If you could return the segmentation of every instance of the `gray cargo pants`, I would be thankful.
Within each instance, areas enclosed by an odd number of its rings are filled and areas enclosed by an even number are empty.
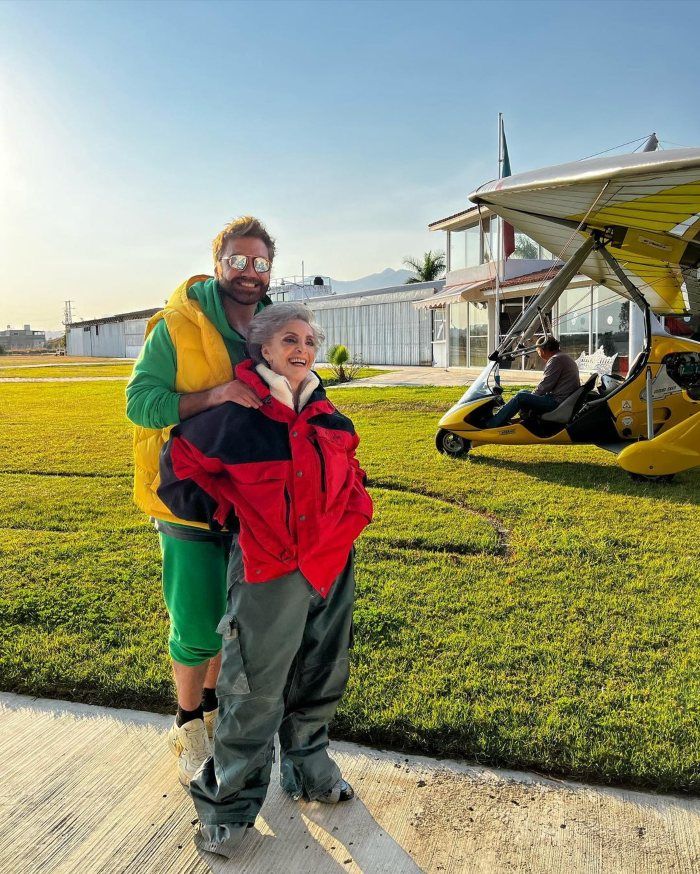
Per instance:
[[[228,609],[218,629],[223,636],[223,659],[217,689],[221,709],[214,739],[214,756],[206,761],[189,786],[200,821],[208,825],[254,822],[266,795],[273,758],[275,732],[279,732],[281,752],[281,784],[288,793],[311,800],[329,790],[340,776],[339,768],[328,754],[328,723],[332,719],[349,677],[348,663],[354,593],[353,554],[324,600],[299,571],[265,583],[242,583],[239,550],[234,548],[229,567]]]

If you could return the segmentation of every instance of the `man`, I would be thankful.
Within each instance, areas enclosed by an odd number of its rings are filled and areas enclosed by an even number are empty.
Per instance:
[[[520,409],[538,413],[545,413],[553,410],[581,386],[578,368],[574,360],[568,355],[560,351],[560,343],[554,336],[539,339],[536,346],[537,354],[545,363],[542,379],[534,391],[521,390],[502,406],[486,424],[485,428],[494,428],[503,427]]]
[[[211,532],[206,525],[182,521],[171,514],[157,496],[159,455],[172,426],[194,415],[228,401],[257,409],[262,402],[249,387],[233,378],[233,367],[247,357],[245,333],[254,314],[271,302],[267,296],[275,244],[264,226],[256,218],[245,216],[231,222],[213,241],[214,277],[194,276],[177,288],[163,309],[149,321],[143,348],[127,387],[127,417],[137,426],[134,439],[135,471],[134,495],[137,505],[154,518],[161,545],[163,592],[170,619],[169,646],[178,701],[176,720],[167,737],[170,748],[178,757],[178,777],[185,787],[211,751],[211,742],[218,710],[215,688],[221,660],[221,635],[215,630],[226,609],[226,573],[232,534]]]

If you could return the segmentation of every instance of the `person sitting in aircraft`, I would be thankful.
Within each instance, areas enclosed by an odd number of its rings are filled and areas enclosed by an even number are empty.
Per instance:
[[[484,427],[489,428],[497,428],[506,424],[519,411],[524,410],[536,413],[545,413],[553,410],[580,387],[580,378],[577,364],[568,354],[560,352],[560,343],[554,336],[539,339],[536,345],[538,355],[545,363],[542,379],[534,391],[521,390],[499,409]]]

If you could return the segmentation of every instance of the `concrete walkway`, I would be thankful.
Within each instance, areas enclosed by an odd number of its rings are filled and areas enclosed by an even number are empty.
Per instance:
[[[369,377],[340,386],[335,386],[342,388],[364,385],[373,386],[461,386],[465,387],[476,379],[482,371],[482,368],[467,368],[457,367],[446,369],[434,367],[393,367],[387,364],[387,368],[391,367],[391,371],[373,377]],[[502,384],[535,385],[541,378],[541,371],[530,371],[510,370],[502,369],[500,373]]]
[[[507,772],[373,750],[346,743],[333,744],[333,754],[358,795],[354,801],[338,807],[293,802],[279,789],[275,777],[255,830],[247,836],[239,858],[230,862],[195,850],[191,837],[194,809],[177,781],[175,763],[164,742],[171,717],[0,694],[1,781],[0,868],[13,874],[74,874],[241,872],[248,874],[415,874],[419,872],[565,874],[690,874],[700,871],[700,800],[580,785],[524,773]]]

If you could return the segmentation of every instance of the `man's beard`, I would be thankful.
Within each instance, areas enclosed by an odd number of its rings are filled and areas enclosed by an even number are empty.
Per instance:
[[[258,303],[267,293],[269,286],[269,281],[265,282],[258,280],[255,288],[245,288],[240,286],[238,280],[229,281],[219,277],[218,284],[223,295],[237,303],[243,305],[250,305]]]

